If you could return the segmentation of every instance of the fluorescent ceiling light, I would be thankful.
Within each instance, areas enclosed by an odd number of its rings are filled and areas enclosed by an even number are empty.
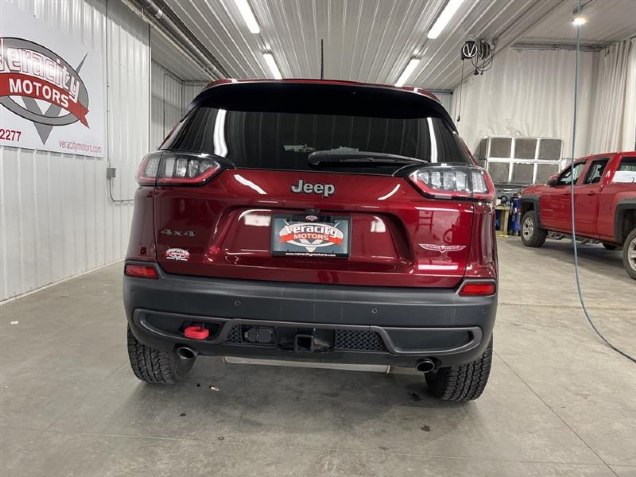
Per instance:
[[[430,39],[436,39],[440,35],[442,31],[446,26],[457,11],[464,0],[449,0],[445,7],[435,22],[433,26],[428,33],[427,37]]]
[[[583,24],[587,23],[587,19],[584,17],[579,15],[574,18],[572,22],[573,25],[578,26],[585,25]]]
[[[268,66],[271,72],[275,79],[282,79],[282,76],[277,64],[272,54],[270,53],[264,53],[263,55]]]
[[[420,59],[416,58],[412,58],[409,62],[404,70],[395,84],[395,86],[399,87],[403,86],[420,62]]]
[[[259,25],[247,0],[234,0],[244,20],[247,25],[250,32],[257,35],[260,31]]]

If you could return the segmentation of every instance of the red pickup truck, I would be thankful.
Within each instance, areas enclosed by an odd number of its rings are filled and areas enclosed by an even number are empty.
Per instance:
[[[531,247],[542,247],[549,233],[572,234],[571,193],[571,183],[574,182],[576,236],[582,238],[591,239],[601,242],[609,251],[623,246],[623,260],[627,275],[636,280],[636,151],[600,154],[576,160],[574,164],[550,179],[547,185],[538,185],[527,188],[523,191],[521,199],[521,238],[524,245]]]

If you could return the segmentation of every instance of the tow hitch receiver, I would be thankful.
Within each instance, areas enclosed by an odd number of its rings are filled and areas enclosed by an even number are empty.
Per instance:
[[[314,351],[314,339],[313,335],[297,334],[294,339],[294,351]]]
[[[330,330],[312,329],[314,330],[305,330],[310,332],[299,332],[294,337],[294,351],[301,352],[321,352],[328,351],[333,348],[334,342],[334,332]]]

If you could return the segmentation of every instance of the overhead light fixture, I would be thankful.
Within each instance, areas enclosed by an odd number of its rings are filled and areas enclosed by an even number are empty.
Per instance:
[[[457,11],[464,0],[449,0],[445,7],[441,13],[438,17],[433,26],[428,33],[427,36],[430,39],[436,39],[440,35],[442,31],[446,26]]]
[[[572,24],[575,26],[581,26],[587,23],[587,19],[585,17],[578,15],[572,20]]]
[[[411,59],[403,71],[395,84],[398,87],[402,87],[411,75],[420,62],[420,58],[411,58]]]
[[[282,79],[282,75],[272,53],[267,52],[269,53],[263,53],[264,58],[272,74],[275,79]]]
[[[248,2],[248,0],[234,0],[236,5],[244,20],[247,25],[250,32],[257,35],[260,31],[260,27]]]

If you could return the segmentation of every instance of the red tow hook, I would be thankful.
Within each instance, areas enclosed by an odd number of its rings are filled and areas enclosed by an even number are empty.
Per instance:
[[[184,332],[184,336],[189,339],[198,340],[204,340],[208,338],[209,334],[209,330],[201,325],[192,325],[185,328]]]

